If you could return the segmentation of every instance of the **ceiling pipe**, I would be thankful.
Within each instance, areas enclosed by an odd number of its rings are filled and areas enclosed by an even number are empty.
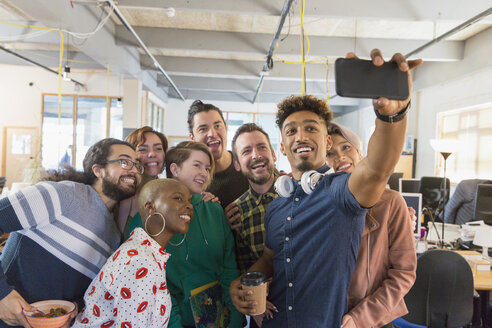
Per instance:
[[[113,0],[109,0],[108,2],[113,9],[116,15],[122,23],[133,35],[137,40],[145,52],[152,60],[154,65],[165,77],[175,91],[184,102],[185,98],[179,90],[171,78],[162,67],[156,59],[151,53],[147,47],[132,27],[127,21],[122,14],[115,4]]]
[[[445,39],[454,34],[472,25],[488,15],[492,14],[492,7],[475,16],[454,28],[434,39],[414,50],[405,55],[405,59],[420,52],[434,44],[441,41],[441,40]]]
[[[17,57],[30,63],[34,65],[44,69],[57,75],[60,73],[48,67],[28,58],[23,56],[4,47],[0,45],[0,50],[2,50]],[[86,86],[82,83],[70,78],[70,81],[83,88]]]
[[[257,85],[254,96],[251,103],[255,102],[258,96],[261,87],[263,82],[264,77],[268,72],[271,67],[273,53],[277,44],[282,29],[287,15],[290,9],[291,5],[294,0],[286,0],[282,9],[280,20],[279,24],[275,33],[268,52],[264,66],[260,74],[260,79]]]

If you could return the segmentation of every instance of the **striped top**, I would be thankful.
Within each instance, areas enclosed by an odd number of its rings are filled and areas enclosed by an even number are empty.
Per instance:
[[[49,299],[61,299],[73,301],[81,301],[85,291],[94,277],[96,276],[108,257],[117,249],[120,243],[120,235],[113,218],[98,193],[89,185],[68,181],[60,182],[42,182],[0,200],[0,233],[11,233],[0,259],[0,300],[15,288],[29,303]]]

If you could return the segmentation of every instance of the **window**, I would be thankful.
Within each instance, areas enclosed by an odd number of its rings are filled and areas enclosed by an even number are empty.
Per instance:
[[[45,169],[54,169],[63,163],[74,166],[78,171],[83,169],[82,161],[89,147],[101,139],[110,136],[116,138],[122,138],[122,106],[118,106],[116,98],[97,97],[87,96],[62,96],[61,109],[61,118],[58,117],[58,95],[43,95],[42,153],[42,164]]]
[[[148,118],[147,116],[148,121],[148,125],[152,127],[155,131],[163,132],[164,114],[164,108],[161,107],[151,101],[148,101]]]
[[[492,153],[489,148],[492,143],[492,107],[486,108],[458,111],[440,113],[438,118],[439,126],[439,137],[442,139],[457,139],[459,145],[455,153],[452,154],[447,161],[447,170],[446,174],[452,182],[458,182],[464,179],[477,178],[490,178],[492,175]],[[439,168],[443,168],[442,158],[439,155]]]
[[[232,140],[237,130],[242,124],[254,122],[264,130],[268,135],[274,151],[278,159],[280,159],[280,132],[275,122],[276,118],[274,114],[247,113],[235,112],[223,112],[224,116],[226,120],[228,141],[227,142],[227,149],[231,151]],[[285,163],[279,161],[276,165],[278,170],[284,169]],[[287,170],[291,169],[287,161]]]
[[[232,149],[232,140],[234,136],[237,129],[242,125],[246,123],[250,123],[254,122],[254,115],[255,114],[251,113],[228,112],[225,113],[227,122],[227,134],[228,138],[227,143],[227,149],[230,150]]]

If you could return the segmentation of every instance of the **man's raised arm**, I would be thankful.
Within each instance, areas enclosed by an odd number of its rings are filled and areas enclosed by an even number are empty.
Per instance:
[[[392,57],[391,61],[396,62],[400,70],[408,72],[409,98],[403,101],[380,98],[373,100],[373,105],[378,117],[376,120],[376,128],[369,141],[367,155],[357,166],[349,179],[348,183],[349,189],[361,206],[368,207],[374,205],[380,197],[386,185],[387,181],[398,161],[402,150],[405,137],[406,125],[406,111],[410,105],[410,100],[412,89],[411,69],[421,64],[422,60],[407,61],[402,54],[397,53]],[[384,62],[381,52],[375,48],[371,53],[371,57],[374,65],[381,66]],[[355,57],[354,53],[349,53],[346,57],[351,58]],[[383,121],[382,119],[390,120],[394,120],[392,123]]]

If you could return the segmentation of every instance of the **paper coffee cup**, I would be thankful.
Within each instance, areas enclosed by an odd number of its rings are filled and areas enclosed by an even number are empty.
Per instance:
[[[244,290],[249,290],[253,291],[253,295],[247,295],[246,298],[247,301],[257,301],[256,311],[256,315],[262,314],[266,311],[266,307],[267,285],[266,278],[264,274],[260,272],[249,272],[242,275],[240,281]]]

